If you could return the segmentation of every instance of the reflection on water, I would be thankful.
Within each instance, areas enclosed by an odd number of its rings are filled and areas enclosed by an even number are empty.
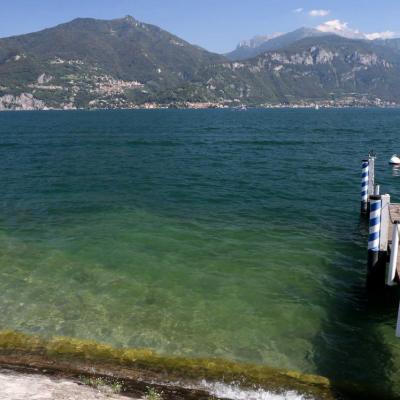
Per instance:
[[[395,177],[400,176],[400,166],[392,166],[392,175]]]

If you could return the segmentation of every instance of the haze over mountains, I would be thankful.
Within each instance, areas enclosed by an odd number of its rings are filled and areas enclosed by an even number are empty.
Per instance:
[[[302,39],[310,37],[318,37],[326,35],[328,34],[312,28],[307,28],[303,27],[291,32],[284,34],[278,34],[271,36],[259,36],[249,40],[241,42],[234,51],[226,54],[226,57],[231,60],[242,60],[254,57],[267,51],[283,49],[282,48]]]
[[[333,20],[320,25],[316,28],[311,28],[303,27],[288,33],[276,33],[271,35],[257,36],[249,40],[245,40],[239,43],[235,50],[226,54],[226,57],[232,60],[242,60],[248,58],[254,57],[266,51],[278,50],[299,40],[311,37],[319,37],[329,35],[337,35],[348,39],[373,40],[378,44],[384,42],[390,46],[394,43],[399,43],[400,39],[377,39],[383,34],[365,34],[347,27],[348,25],[337,20]]]
[[[129,16],[114,20],[79,19],[35,33],[0,39],[0,109],[93,108],[125,108],[171,106],[176,107],[199,106],[234,106],[245,104],[258,106],[285,105],[386,105],[400,103],[400,39],[372,40],[351,39],[309,28],[302,28],[290,33],[257,38],[242,44],[225,56],[212,53],[191,44],[155,26],[142,23]]]

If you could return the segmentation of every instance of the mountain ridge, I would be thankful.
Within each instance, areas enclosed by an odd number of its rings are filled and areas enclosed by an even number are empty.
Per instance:
[[[315,37],[327,35],[329,34],[322,32],[312,28],[302,27],[291,32],[285,33],[278,36],[269,38],[255,46],[248,46],[239,44],[236,49],[231,52],[225,54],[226,57],[232,61],[238,61],[255,57],[267,51],[278,50],[284,48],[284,47],[302,39],[309,37]],[[247,42],[240,42],[245,44]]]
[[[270,39],[277,48],[268,50],[247,59],[231,61],[222,55],[209,52],[182,39],[156,26],[138,21],[128,16],[120,19],[102,20],[82,18],[34,33],[0,39],[0,109],[44,109],[167,107],[206,106],[233,106],[243,104],[258,106],[323,104],[328,106],[357,105],[391,105],[400,103],[400,59],[397,42],[382,42],[348,39],[332,34],[316,34],[314,30],[300,29],[287,36],[283,35]]]

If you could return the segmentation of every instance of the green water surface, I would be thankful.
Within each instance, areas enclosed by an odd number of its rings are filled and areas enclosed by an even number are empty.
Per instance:
[[[399,200],[399,176],[386,164],[392,153],[399,151],[400,110],[251,110],[247,112],[158,110],[152,111],[40,112],[0,113],[0,329],[8,328],[45,336],[61,335],[101,341],[124,347],[148,347],[168,355],[219,357],[286,368],[369,384],[400,395],[400,386],[396,378],[400,371],[400,339],[394,338],[398,303],[396,292],[379,302],[370,302],[365,291],[366,253],[366,225],[359,215],[360,161],[372,147],[378,152],[377,175],[383,191],[391,192],[394,201]]]

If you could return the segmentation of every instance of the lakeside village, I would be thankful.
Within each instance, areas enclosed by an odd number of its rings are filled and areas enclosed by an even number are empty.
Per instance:
[[[0,84],[0,111],[41,110],[79,110],[116,109],[166,109],[170,108],[187,109],[215,109],[228,108],[244,110],[248,107],[261,108],[348,108],[352,107],[365,108],[373,107],[390,108],[400,107],[400,103],[386,100],[366,94],[348,93],[336,98],[316,100],[312,99],[299,100],[295,99],[279,103],[247,101],[242,97],[231,99],[222,97],[218,100],[188,101],[176,99],[170,102],[163,101],[135,100],[132,94],[140,93],[145,96],[149,93],[145,84],[135,80],[127,80],[117,79],[96,67],[86,65],[82,60],[64,60],[56,58],[49,63],[53,67],[66,66],[73,69],[74,73],[57,75],[56,71],[40,73],[33,82],[21,84],[14,88],[5,84]],[[26,56],[25,55],[14,56],[15,61]]]
[[[35,98],[32,93],[23,93],[19,96],[7,95],[0,97],[0,111],[9,111],[62,110],[91,110],[132,109],[235,109],[244,110],[248,108],[273,109],[285,108],[296,109],[348,108],[400,108],[400,103],[385,101],[378,98],[372,100],[367,98],[359,99],[350,96],[339,100],[309,101],[301,101],[294,103],[266,103],[257,105],[244,103],[239,100],[228,100],[221,102],[179,102],[167,103],[147,102],[140,104],[136,104],[129,102],[122,98],[111,102],[101,99],[90,102],[88,107],[76,107],[73,102],[62,104],[58,107],[47,106],[44,102]]]
[[[244,110],[248,107],[257,108],[316,108],[349,108],[353,107],[362,108],[378,107],[383,108],[400,108],[400,103],[393,102],[370,96],[351,93],[340,98],[325,100],[295,100],[283,103],[264,103],[258,104],[246,102],[243,98],[231,99],[222,99],[218,101],[212,101],[194,102],[177,100],[169,103],[155,102],[146,102],[138,103],[130,100],[126,93],[130,91],[140,90],[146,94],[145,85],[137,81],[127,81],[116,79],[109,75],[100,74],[92,76],[85,76],[79,81],[72,79],[63,85],[55,84],[53,76],[43,73],[37,79],[35,83],[27,85],[20,93],[9,93],[9,88],[0,85],[0,111],[64,110],[130,109],[217,109],[228,108]],[[76,99],[83,93],[92,98],[84,107],[80,106]],[[43,100],[43,94],[49,101]],[[60,99],[55,102],[55,98]]]

